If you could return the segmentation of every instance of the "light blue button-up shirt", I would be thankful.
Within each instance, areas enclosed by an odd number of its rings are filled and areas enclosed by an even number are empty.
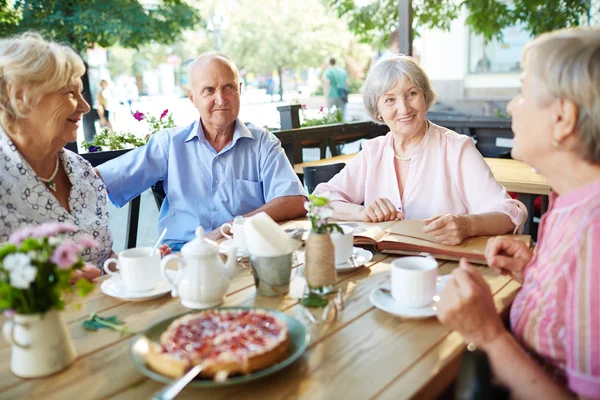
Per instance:
[[[305,191],[288,160],[279,140],[267,130],[237,120],[232,142],[217,153],[207,140],[201,124],[197,121],[186,127],[168,129],[155,133],[146,145],[131,151],[98,167],[108,191],[110,200],[120,208],[162,178],[166,196],[159,214],[158,228],[160,233],[164,227],[168,228],[164,243],[171,245],[188,241],[194,238],[195,229],[201,224],[208,233],[236,216],[248,213],[281,196],[306,195]]]

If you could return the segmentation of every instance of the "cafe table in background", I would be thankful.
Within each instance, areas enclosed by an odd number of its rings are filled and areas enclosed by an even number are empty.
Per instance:
[[[368,399],[435,398],[456,378],[461,355],[465,348],[461,336],[441,325],[435,317],[420,319],[401,318],[375,308],[368,298],[374,289],[389,283],[390,264],[397,257],[376,253],[366,266],[345,274],[338,274],[336,286],[344,295],[345,308],[332,324],[312,325],[294,294],[304,283],[301,274],[292,281],[292,289],[286,297],[257,297],[251,271],[239,263],[222,306],[248,306],[279,310],[295,318],[307,328],[311,338],[308,349],[297,361],[275,374],[251,382],[233,386],[206,388],[186,387],[178,398],[225,399],[270,399],[289,398],[312,399]],[[132,360],[129,350],[134,334],[122,336],[117,332],[103,329],[93,332],[84,330],[82,323],[92,312],[104,317],[116,316],[125,323],[129,331],[142,332],[158,321],[186,311],[177,299],[167,295],[144,302],[129,302],[106,296],[99,290],[103,277],[97,281],[95,291],[86,298],[76,300],[80,307],[69,305],[64,315],[79,357],[71,367],[55,375],[39,379],[21,379],[13,375],[9,370],[10,346],[0,339],[0,398],[89,399],[103,398],[132,399],[148,398],[165,386],[141,374]],[[498,275],[486,267],[477,267],[490,286],[499,314],[507,311],[520,285],[509,277]],[[439,274],[448,274],[457,267],[457,263],[440,261]],[[322,309],[311,309],[316,316]]]

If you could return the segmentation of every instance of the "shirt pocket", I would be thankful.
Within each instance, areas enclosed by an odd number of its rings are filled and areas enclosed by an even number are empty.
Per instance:
[[[234,190],[233,197],[234,203],[239,209],[238,214],[246,213],[254,210],[264,205],[263,185],[262,182],[242,179],[234,179]]]

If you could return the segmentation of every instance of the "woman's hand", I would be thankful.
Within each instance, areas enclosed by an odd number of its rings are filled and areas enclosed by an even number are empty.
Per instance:
[[[471,343],[483,348],[506,332],[501,320],[497,313],[489,286],[483,279],[477,270],[472,267],[464,258],[460,260],[460,266],[452,272],[452,276],[440,293],[440,299],[436,304],[438,318],[441,323],[462,335],[467,343]]]
[[[172,249],[166,244],[164,244],[160,246],[159,245],[158,249],[160,253],[161,258],[162,258],[172,253]]]
[[[398,210],[390,200],[386,198],[378,198],[363,209],[360,220],[367,222],[380,222],[398,220],[404,219],[404,213]]]
[[[484,253],[488,265],[495,271],[500,274],[509,274],[515,279],[522,283],[524,276],[524,270],[532,258],[532,254],[528,246],[522,241],[511,238],[503,237],[496,237],[489,239]]]
[[[97,268],[91,264],[85,263],[82,269],[75,270],[71,278],[71,284],[76,283],[79,279],[83,278],[89,281],[91,281],[101,275],[101,270]]]
[[[425,224],[423,232],[432,234],[439,243],[446,245],[458,245],[466,238],[471,236],[471,224],[470,219],[465,215],[445,214],[424,220]]]

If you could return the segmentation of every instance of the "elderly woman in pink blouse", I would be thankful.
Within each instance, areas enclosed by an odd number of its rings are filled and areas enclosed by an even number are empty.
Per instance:
[[[486,247],[486,257],[489,265],[500,272],[509,274],[523,285],[512,306],[510,316],[511,336],[496,313],[490,289],[476,270],[463,260],[441,293],[437,308],[440,321],[463,335],[465,341],[472,343],[487,353],[495,377],[510,389],[512,397],[548,399],[563,398],[600,398],[600,28],[576,28],[543,35],[529,44],[523,55],[524,72],[521,92],[508,105],[516,142],[511,155],[534,167],[547,178],[555,193],[551,194],[549,211],[541,218],[538,244],[534,255],[523,243],[509,238],[494,238]]]
[[[381,61],[369,72],[363,88],[363,100],[369,114],[376,123],[387,125],[391,130],[388,134],[363,143],[363,149],[343,170],[328,182],[316,186],[315,193],[331,199],[335,218],[343,220],[356,220],[378,222],[404,218],[425,219],[425,232],[433,234],[440,243],[454,245],[471,236],[482,235],[494,235],[521,231],[528,214],[523,204],[510,198],[503,187],[494,178],[488,166],[470,138],[429,122],[424,115],[435,102],[435,94],[425,73],[411,56],[395,56]]]

